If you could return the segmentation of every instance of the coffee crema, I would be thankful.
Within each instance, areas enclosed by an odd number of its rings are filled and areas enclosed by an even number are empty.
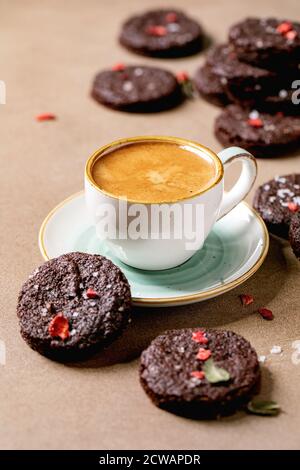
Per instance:
[[[210,187],[216,178],[217,172],[216,164],[213,159],[200,150],[195,149],[191,146],[186,146],[165,142],[140,142],[122,146],[105,154],[96,161],[92,168],[92,177],[97,186],[104,191],[118,198],[126,198],[131,201],[149,203],[175,202],[179,200],[191,197]]]

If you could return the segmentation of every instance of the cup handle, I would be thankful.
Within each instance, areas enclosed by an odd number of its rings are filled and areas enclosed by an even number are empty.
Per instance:
[[[230,165],[235,162],[240,161],[242,162],[242,170],[238,180],[232,188],[228,192],[224,192],[217,221],[224,216],[234,208],[239,203],[245,198],[251,189],[255,181],[257,174],[257,165],[255,157],[244,149],[237,147],[230,147],[218,153],[218,156],[224,165],[225,173],[225,177]]]

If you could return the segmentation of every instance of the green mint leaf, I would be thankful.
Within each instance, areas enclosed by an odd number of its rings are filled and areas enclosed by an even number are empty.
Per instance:
[[[261,400],[263,401],[252,401],[248,403],[247,408],[248,412],[254,414],[264,416],[275,416],[279,414],[280,412],[280,408],[278,404],[276,402],[272,401],[265,401]]]
[[[196,95],[194,86],[192,81],[188,79],[182,82],[182,89],[185,96],[190,99],[194,99]]]
[[[205,378],[211,383],[213,383],[226,382],[230,380],[230,375],[226,370],[215,365],[215,364],[212,358],[209,358],[204,364],[202,368],[205,374]]]

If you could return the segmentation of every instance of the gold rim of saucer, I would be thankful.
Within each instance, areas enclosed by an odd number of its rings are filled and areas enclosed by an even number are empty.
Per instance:
[[[262,265],[267,255],[269,248],[269,234],[264,222],[255,209],[243,200],[241,203],[247,206],[257,219],[261,225],[264,237],[263,238],[263,249],[256,263],[245,273],[237,279],[217,288],[193,294],[166,298],[155,297],[151,298],[135,297],[132,298],[133,303],[137,306],[149,306],[172,305],[184,303],[192,303],[201,300],[206,300],[229,291],[234,288],[240,285],[252,276]],[[44,238],[45,230],[48,222],[55,213],[73,199],[84,193],[84,191],[80,191],[65,199],[53,208],[48,214],[43,221],[40,228],[38,238],[40,251],[46,262],[51,259],[45,247]]]
[[[146,141],[163,142],[173,143],[179,145],[188,145],[204,152],[215,161],[217,170],[214,181],[206,188],[200,190],[191,196],[179,198],[179,199],[172,201],[163,200],[158,203],[163,204],[173,204],[182,201],[192,199],[206,192],[218,184],[222,180],[224,173],[223,165],[218,155],[208,148],[195,141],[176,137],[166,136],[138,136],[134,137],[124,138],[112,142],[101,147],[90,156],[85,166],[85,176],[92,186],[101,193],[111,198],[119,200],[121,198],[99,187],[94,180],[92,174],[92,168],[96,161],[107,151],[117,146]],[[149,205],[154,203],[145,201],[139,201],[131,199],[126,199],[128,202]]]

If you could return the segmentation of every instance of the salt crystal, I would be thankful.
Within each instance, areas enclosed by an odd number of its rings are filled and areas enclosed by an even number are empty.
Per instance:
[[[281,346],[275,345],[271,348],[271,351],[270,349],[271,354],[280,354],[282,353],[282,349]]]
[[[260,40],[259,39],[256,43],[256,47],[258,48],[262,48],[263,46],[263,42]]]
[[[277,194],[279,198],[285,198],[286,196],[290,196],[290,197],[294,196],[294,193],[288,188],[282,188],[277,190]]]
[[[269,198],[269,202],[272,203],[276,200],[276,197],[274,196],[270,196]]]
[[[252,110],[249,114],[249,119],[258,119],[259,117],[259,112],[256,110]]]
[[[288,94],[287,90],[283,89],[279,91],[279,97],[281,98],[285,98],[289,95]]]
[[[118,308],[118,311],[122,312],[123,310],[124,312],[124,307],[122,306]]]
[[[34,284],[34,289],[38,289],[39,287],[39,285],[37,283],[35,286]]]
[[[258,361],[261,363],[265,363],[266,359],[266,356],[265,355],[261,355],[258,357]]]
[[[72,336],[76,334],[76,329],[72,329],[70,332],[70,336]]]
[[[144,73],[142,68],[139,67],[134,70],[134,75],[139,77],[140,76],[144,74],[142,73]]]
[[[293,202],[299,206],[300,206],[300,196],[297,196],[293,197]]]
[[[226,85],[227,83],[227,79],[224,77],[222,77],[220,81],[221,81],[221,84]]]
[[[175,23],[169,23],[167,26],[167,30],[170,32],[177,32],[181,29],[179,24]]]
[[[270,185],[269,184],[265,184],[263,187],[263,189],[267,191],[270,190]]]
[[[275,176],[275,181],[280,183],[284,183],[282,184],[286,183],[286,178],[284,177],[279,176]]]
[[[75,318],[78,317],[79,313],[78,312],[74,312],[72,315],[74,319]]]
[[[129,92],[133,90],[133,86],[132,82],[129,81],[125,81],[123,84],[123,90]]]
[[[185,350],[184,347],[179,347],[178,350],[178,352],[183,353],[184,353]]]
[[[97,277],[99,273],[98,272],[94,272],[93,275],[93,277]]]

